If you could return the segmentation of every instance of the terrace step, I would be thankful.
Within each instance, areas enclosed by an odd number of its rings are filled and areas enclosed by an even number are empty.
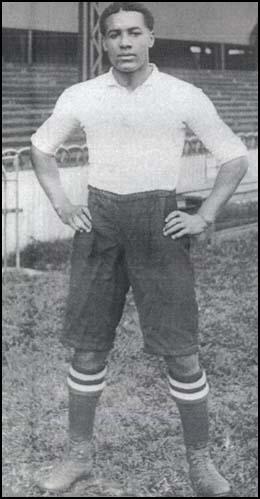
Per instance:
[[[78,66],[50,65],[36,65],[29,67],[22,65],[10,64],[4,66],[2,73],[3,87],[2,112],[3,124],[3,144],[19,144],[23,143],[30,144],[30,136],[50,115],[58,98],[64,89],[78,82]],[[192,70],[186,69],[162,68],[163,71],[183,80],[188,81],[202,88],[214,103],[220,115],[231,127],[236,133],[256,131],[258,126],[257,113],[258,109],[257,80],[257,72]]]

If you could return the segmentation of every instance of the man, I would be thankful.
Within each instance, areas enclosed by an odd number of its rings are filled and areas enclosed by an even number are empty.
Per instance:
[[[69,451],[60,465],[38,485],[43,489],[57,492],[69,488],[75,481],[89,475],[93,465],[93,429],[96,406],[105,385],[107,356],[113,345],[115,331],[121,317],[127,291],[132,286],[144,338],[145,351],[164,357],[169,369],[169,388],[180,412],[192,484],[198,496],[226,496],[230,494],[230,485],[217,471],[209,455],[209,430],[207,403],[209,388],[205,373],[200,366],[198,352],[198,316],[194,290],[193,273],[189,257],[190,236],[202,234],[215,219],[218,212],[231,196],[247,171],[247,151],[242,143],[220,119],[213,105],[200,89],[159,71],[156,66],[149,63],[149,50],[154,44],[154,24],[152,15],[141,3],[117,2],[106,8],[101,18],[104,49],[108,54],[112,67],[109,72],[95,79],[72,86],[61,95],[52,115],[32,137],[32,160],[39,180],[61,220],[75,229],[70,289],[65,325],[64,344],[74,347],[75,353],[68,375],[69,401]],[[177,209],[176,190],[187,124],[193,130],[222,165],[211,194],[196,214],[190,215]],[[73,206],[62,189],[54,154],[56,149],[78,125],[84,126],[87,137],[90,157],[88,206]]]

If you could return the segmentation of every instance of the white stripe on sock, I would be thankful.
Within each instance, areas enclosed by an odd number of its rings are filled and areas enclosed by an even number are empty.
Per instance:
[[[190,402],[194,401],[199,400],[207,396],[209,392],[209,386],[207,383],[206,386],[203,390],[199,391],[201,392],[191,394],[178,392],[174,390],[170,387],[170,392],[173,397],[179,400],[186,401],[190,401]]]
[[[184,383],[176,381],[169,375],[168,378],[171,383],[172,386],[178,388],[182,389],[186,390],[185,389],[189,390],[190,389],[194,389],[202,387],[206,382],[207,381],[205,372],[204,370],[202,376],[198,381],[191,383]]]
[[[104,368],[101,372],[94,374],[84,374],[80,373],[73,369],[72,365],[69,370],[70,374],[75,378],[82,381],[92,381],[97,380],[102,378],[106,375],[107,371],[107,367]]]
[[[105,387],[106,383],[105,381],[100,384],[96,385],[84,385],[78,384],[74,382],[68,376],[67,380],[69,387],[70,387],[75,390],[87,393],[90,392],[97,392],[103,390]]]

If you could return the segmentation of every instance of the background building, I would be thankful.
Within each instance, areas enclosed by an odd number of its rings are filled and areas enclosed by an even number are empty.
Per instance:
[[[151,52],[151,57],[154,62],[174,67],[210,69],[234,69],[255,70],[257,64],[256,60],[257,52],[257,20],[258,2],[145,2],[155,15],[157,41],[154,48]],[[4,62],[77,64],[79,51],[78,22],[79,2],[2,2],[3,26],[2,34],[3,40],[2,58]],[[104,8],[111,2],[100,2],[100,9]]]

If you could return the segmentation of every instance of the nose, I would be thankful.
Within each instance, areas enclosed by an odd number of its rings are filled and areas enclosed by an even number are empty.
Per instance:
[[[122,34],[120,41],[120,47],[123,48],[130,48],[131,46],[131,42],[127,34]]]

